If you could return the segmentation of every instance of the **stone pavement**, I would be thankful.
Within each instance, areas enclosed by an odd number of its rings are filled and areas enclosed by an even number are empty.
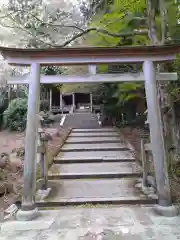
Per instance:
[[[167,218],[156,215],[153,211],[151,206],[112,206],[90,207],[81,206],[77,207],[60,208],[59,210],[53,210],[43,211],[44,216],[44,226],[36,220],[29,223],[26,222],[26,227],[23,228],[28,230],[15,231],[12,228],[11,222],[3,223],[0,232],[0,240],[161,240],[159,239],[168,240],[176,240],[180,239],[180,217]],[[49,217],[49,222],[45,225],[45,219]]]

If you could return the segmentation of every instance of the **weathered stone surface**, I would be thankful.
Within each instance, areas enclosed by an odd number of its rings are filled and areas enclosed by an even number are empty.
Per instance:
[[[118,136],[110,137],[103,136],[101,137],[97,136],[91,137],[86,136],[82,137],[69,137],[66,142],[67,143],[73,143],[80,142],[85,143],[91,141],[92,143],[97,141],[100,142],[98,141],[105,142],[103,141],[107,142],[114,141],[121,142],[120,138]]]
[[[111,136],[115,137],[119,137],[119,134],[116,132],[85,132],[87,133],[80,132],[82,133],[76,132],[72,132],[70,136],[73,137],[84,137],[86,134],[86,136],[90,136],[91,138],[91,136],[102,137],[106,136],[107,137],[113,137]]]
[[[157,199],[157,194],[153,193],[149,193],[151,194],[148,194],[148,198],[155,199]]]
[[[36,201],[44,201],[44,199],[48,197],[50,193],[51,189],[52,188],[48,188],[45,190],[40,190],[42,189],[37,190],[36,195]]]
[[[101,143],[92,144],[84,143],[83,145],[81,144],[65,143],[61,150],[67,150],[65,151],[75,149],[84,150],[84,149],[88,151],[89,150],[93,149],[97,149],[102,150],[100,149],[105,149],[109,150],[113,149],[117,150],[116,149],[122,150],[120,149],[123,148],[121,149],[126,148],[128,147],[124,144],[122,143],[105,143],[107,144]]]
[[[56,176],[61,174],[68,173],[86,174],[91,173],[129,173],[129,174],[138,172],[139,173],[141,172],[140,169],[137,169],[137,164],[134,162],[125,162],[111,163],[107,162],[108,163],[92,163],[80,164],[82,163],[76,164],[54,164],[50,169],[48,174],[51,175],[56,175]]]
[[[100,127],[98,123],[98,119],[97,119],[96,115],[89,112],[81,112],[77,113],[69,114],[66,118],[66,119],[63,125],[65,127],[79,128],[83,129],[98,128]]]
[[[44,240],[42,239],[51,240],[49,239],[58,240],[130,240],[157,240],[161,239],[170,240],[168,239],[176,240],[180,240],[180,217],[178,216],[171,218],[162,217],[155,214],[152,207],[136,206],[127,207],[119,206],[107,206],[103,207],[94,207],[96,208],[88,207],[74,207],[62,208],[59,210],[52,210],[46,211],[46,217],[41,219],[41,226],[37,224],[38,220],[34,220],[33,227],[31,227],[31,223],[26,224],[21,230],[14,230],[7,227],[8,231],[4,231],[5,227],[1,228],[0,233],[0,240],[11,240],[15,239],[20,240]],[[53,221],[50,220],[52,216]],[[28,228],[32,230],[27,230]]]
[[[64,152],[57,155],[56,159],[83,159],[85,163],[86,159],[120,159],[134,159],[134,156],[128,151],[96,151],[95,155],[93,152],[77,152],[79,151],[75,152]]]
[[[2,224],[1,228],[1,232],[4,233],[8,232],[9,231],[21,231],[38,230],[47,229],[51,226],[55,219],[56,213],[53,217],[53,213],[48,212],[48,214],[45,210],[45,212],[40,212],[38,217],[35,219],[27,223],[27,221],[9,221]]]
[[[142,185],[142,183],[140,182],[135,184],[135,188],[141,189]]]
[[[94,179],[90,180],[86,179],[72,180],[51,180],[49,181],[49,185],[52,189],[50,196],[45,200],[48,201],[53,201],[57,202],[62,198],[68,198],[66,199],[73,198],[103,198],[128,197],[139,196],[140,194],[138,190],[134,188],[134,186],[135,178],[129,179],[131,178],[127,179],[97,179],[99,180]]]
[[[72,130],[72,133],[77,132],[81,132],[85,133],[90,132],[99,132],[97,133],[102,132],[115,132],[117,131],[113,128],[107,128],[103,127],[105,128],[96,128],[90,129],[92,128],[85,129],[81,128],[79,129],[77,128]]]

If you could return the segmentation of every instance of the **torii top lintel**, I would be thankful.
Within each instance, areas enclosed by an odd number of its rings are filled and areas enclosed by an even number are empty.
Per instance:
[[[111,63],[115,63],[138,62],[142,62],[146,60],[150,60],[158,62],[176,59],[176,54],[180,52],[180,44],[177,45],[151,46],[134,46],[110,48],[104,47],[99,47],[61,48],[35,49],[9,48],[4,47],[0,47],[0,51],[4,58],[7,60],[9,64],[16,65],[30,65],[35,62],[44,65],[77,65],[94,64]]]

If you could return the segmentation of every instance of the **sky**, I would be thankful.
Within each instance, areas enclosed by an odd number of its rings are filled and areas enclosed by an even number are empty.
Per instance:
[[[0,0],[0,5],[5,4],[9,1],[7,0]]]

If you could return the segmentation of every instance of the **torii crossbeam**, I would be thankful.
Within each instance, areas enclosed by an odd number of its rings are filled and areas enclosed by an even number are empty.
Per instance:
[[[115,74],[98,74],[94,75],[90,74],[80,75],[50,75],[52,76],[42,75],[40,77],[40,83],[43,84],[53,84],[80,83],[102,83],[106,82],[110,83],[112,82],[141,81],[145,81],[144,75],[143,71],[139,73],[135,73]],[[7,81],[8,84],[29,84],[31,80],[31,78],[29,74],[24,76],[18,77],[10,77]],[[164,82],[177,80],[177,73],[156,73],[156,80],[159,81],[166,81]]]

